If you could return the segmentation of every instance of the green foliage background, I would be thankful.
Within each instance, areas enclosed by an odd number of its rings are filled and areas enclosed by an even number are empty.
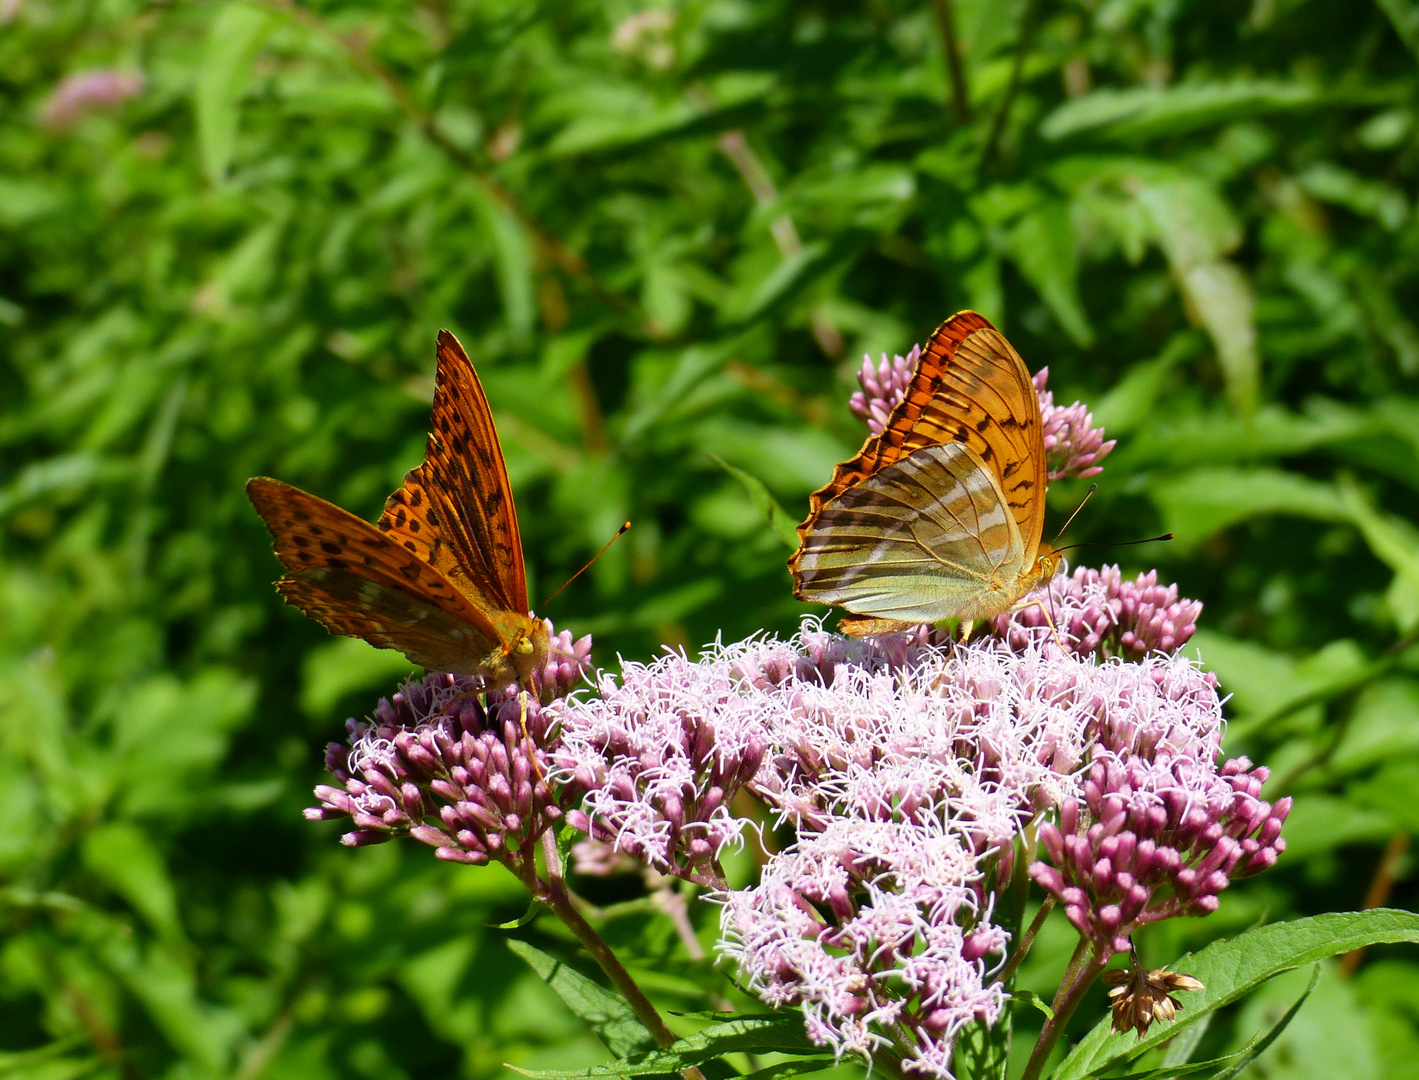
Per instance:
[[[695,0],[646,12],[614,0],[313,0],[309,3],[5,0],[0,9],[0,1076],[492,1077],[504,1063],[572,1067],[606,1055],[486,924],[517,918],[523,901],[510,877],[437,864],[425,848],[340,849],[335,826],[303,823],[324,743],[396,685],[408,665],[283,611],[269,584],[278,569],[241,485],[251,474],[274,474],[370,517],[422,452],[437,328],[458,332],[485,379],[514,479],[535,599],[551,591],[629,517],[636,528],[546,612],[560,625],[596,634],[599,661],[798,624],[779,537],[713,454],[763,480],[792,516],[864,434],[844,407],[862,353],[905,352],[951,311],[973,306],[997,322],[1065,402],[1082,397],[1119,442],[1075,538],[1122,540],[1171,528],[1176,543],[1117,552],[1207,603],[1196,645],[1231,694],[1228,748],[1274,766],[1270,795],[1297,799],[1279,868],[1228,893],[1221,913],[1145,937],[1151,963],[1259,921],[1361,906],[1381,866],[1392,870],[1391,906],[1419,900],[1406,843],[1419,813],[1419,326],[1419,220],[1413,210],[1419,162],[1419,3],[1330,0]],[[1253,1068],[1269,1077],[1419,1077],[1419,968],[1410,952],[1373,950],[1353,979],[1333,968],[1284,1038]],[[634,884],[588,885],[614,938],[669,1008],[704,1008],[704,968],[634,902]],[[96,67],[143,73],[140,94],[62,128],[44,122],[43,102],[65,76]],[[1244,1005],[1207,1037],[1233,1046],[1290,1003],[1283,986]],[[1046,995],[1068,934],[1053,926],[1023,982]],[[965,98],[953,96],[940,18],[953,23]],[[1050,493],[1059,521],[1084,493],[1077,482]],[[520,932],[551,948],[558,935],[541,921]]]

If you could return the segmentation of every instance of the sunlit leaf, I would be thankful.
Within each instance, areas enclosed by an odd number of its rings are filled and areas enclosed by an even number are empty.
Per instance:
[[[225,176],[234,154],[239,122],[239,106],[247,88],[252,62],[270,25],[270,16],[257,5],[239,0],[230,0],[218,10],[211,24],[194,94],[194,107],[203,169],[211,182],[220,182]]]
[[[1156,1024],[1140,1041],[1132,1032],[1112,1033],[1110,1019],[1103,1020],[1074,1049],[1054,1073],[1054,1080],[1078,1080],[1099,1074],[1134,1055],[1171,1037],[1178,1028],[1198,1021],[1208,1013],[1237,999],[1276,974],[1366,945],[1382,942],[1419,942],[1419,915],[1397,910],[1379,909],[1364,912],[1322,915],[1251,929],[1227,941],[1216,942],[1168,967],[1202,981],[1205,989],[1185,995],[1184,1007],[1175,1023]]]

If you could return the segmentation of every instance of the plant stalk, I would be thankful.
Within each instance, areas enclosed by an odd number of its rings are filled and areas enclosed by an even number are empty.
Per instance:
[[[980,159],[979,169],[983,170],[991,164],[1006,126],[1022,77],[1024,63],[1030,48],[1041,0],[1026,0],[1026,6],[1022,18],[1008,86],[993,119],[989,135]]]
[[[1038,1080],[1055,1046],[1085,994],[1106,966],[1107,958],[1101,959],[1082,938],[1067,968],[1059,989],[1051,1006],[1054,1015],[1047,1018],[1020,1080]]]
[[[670,1046],[678,1039],[665,1024],[655,1008],[607,944],[576,908],[564,886],[559,883],[545,882],[540,891],[539,898],[560,918],[592,956],[627,1001],[635,1015],[662,1047]],[[696,1068],[681,1071],[686,1080],[704,1080],[703,1074]]]
[[[951,101],[956,120],[961,123],[967,123],[971,118],[969,96],[961,53],[955,27],[951,0],[933,0],[934,13],[941,33],[943,53],[950,83]]]

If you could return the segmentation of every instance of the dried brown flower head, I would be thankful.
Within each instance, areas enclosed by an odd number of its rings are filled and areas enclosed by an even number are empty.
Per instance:
[[[1140,1041],[1154,1021],[1172,1021],[1183,1004],[1171,996],[1173,992],[1202,990],[1203,983],[1192,977],[1160,968],[1150,972],[1137,963],[1136,953],[1128,968],[1111,970],[1104,973],[1104,982],[1113,987],[1108,993],[1112,1011],[1112,1028],[1116,1033],[1136,1029]]]

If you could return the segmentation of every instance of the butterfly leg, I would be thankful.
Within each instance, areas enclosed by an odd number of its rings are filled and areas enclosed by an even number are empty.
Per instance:
[[[539,762],[535,753],[537,746],[536,742],[531,737],[527,722],[528,718],[528,710],[529,694],[526,690],[519,692],[520,718],[520,726],[523,737],[528,748],[528,758],[539,781],[545,781],[547,777]]]
[[[1070,651],[1065,644],[1058,630],[1049,606],[1041,600],[1035,599],[1020,604],[1011,610],[1010,614],[1014,614],[1034,606],[1038,606],[1053,639],[1058,648],[1063,652],[1067,653]]]

